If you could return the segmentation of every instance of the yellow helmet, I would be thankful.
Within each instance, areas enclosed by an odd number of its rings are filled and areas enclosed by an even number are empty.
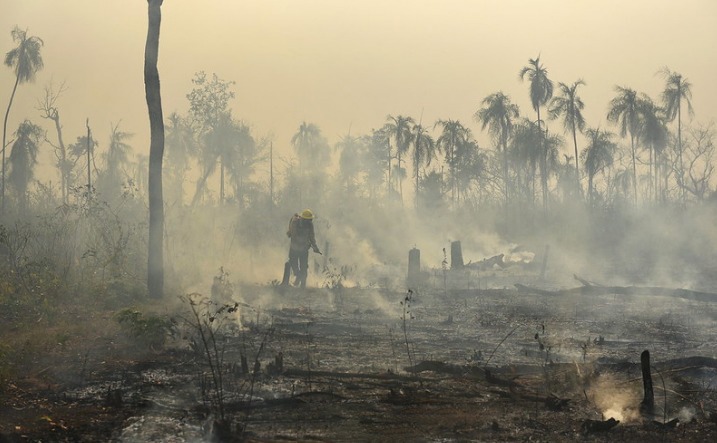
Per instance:
[[[314,216],[313,212],[309,209],[305,209],[301,214],[300,216],[302,219],[311,220],[315,217]]]

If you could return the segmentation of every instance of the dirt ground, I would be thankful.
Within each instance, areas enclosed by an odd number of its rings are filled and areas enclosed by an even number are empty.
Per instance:
[[[222,396],[218,403],[205,348],[190,346],[192,329],[185,329],[162,349],[148,349],[127,339],[121,329],[109,328],[84,341],[93,345],[53,355],[53,360],[36,362],[7,388],[0,401],[0,442],[31,441],[67,441],[170,442],[222,440],[227,441],[666,441],[700,442],[717,440],[717,302],[646,293],[581,295],[554,292],[537,293],[513,287],[498,289],[449,289],[410,293],[373,289],[300,289],[255,286],[242,288],[239,310],[224,319],[234,323],[226,340],[217,340],[222,350]],[[652,413],[639,410],[644,396],[639,357],[644,350],[650,350],[655,403]]]

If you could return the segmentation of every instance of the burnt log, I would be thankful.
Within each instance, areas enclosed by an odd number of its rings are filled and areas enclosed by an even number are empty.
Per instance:
[[[513,285],[519,290],[523,292],[544,295],[553,295],[557,296],[568,295],[641,295],[662,296],[675,297],[689,300],[709,302],[717,302],[717,293],[702,292],[685,289],[676,289],[660,287],[649,287],[629,286],[627,287],[586,285],[570,289],[551,291],[520,284]]]
[[[614,419],[612,417],[604,421],[594,420],[588,419],[583,422],[581,428],[584,434],[589,434],[599,432],[603,432],[608,431],[618,425],[621,421]]]

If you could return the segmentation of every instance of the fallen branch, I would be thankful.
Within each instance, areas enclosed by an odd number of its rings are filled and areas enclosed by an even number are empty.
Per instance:
[[[546,290],[520,284],[513,285],[521,292],[552,296],[575,295],[642,295],[665,296],[676,297],[690,300],[710,302],[717,302],[717,294],[685,289],[676,289],[660,287],[648,287],[630,286],[626,287],[614,286],[597,286],[589,284],[574,288],[554,291]]]

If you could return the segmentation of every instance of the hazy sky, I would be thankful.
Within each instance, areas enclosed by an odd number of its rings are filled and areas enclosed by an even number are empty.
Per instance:
[[[581,89],[588,126],[609,127],[604,119],[615,85],[630,87],[658,99],[664,80],[655,74],[664,65],[688,78],[693,86],[693,102],[697,122],[709,123],[717,118],[717,1],[713,0],[452,0],[430,1],[360,0],[164,0],[159,65],[165,117],[174,110],[185,114],[192,76],[200,70],[235,82],[234,115],[253,126],[257,136],[272,136],[275,149],[288,151],[289,139],[303,120],[318,124],[332,144],[349,131],[359,135],[384,124],[387,115],[409,115],[431,126],[438,119],[458,119],[473,130],[484,148],[490,141],[472,117],[484,97],[502,89],[520,106],[522,115],[534,117],[528,98],[528,86],[517,78],[520,69],[539,53],[552,81],[571,83],[582,77],[588,85]],[[66,143],[83,134],[87,117],[102,148],[107,144],[111,125],[121,121],[121,129],[137,134],[130,142],[137,152],[148,152],[149,139],[143,81],[143,59],[147,25],[147,1],[139,0],[0,0],[0,50],[3,55],[13,47],[10,32],[15,24],[44,39],[43,55],[45,66],[34,84],[19,88],[7,128],[12,133],[25,117],[50,128],[34,109],[46,84],[65,82],[68,89],[59,103]],[[0,67],[0,104],[4,115],[14,80],[12,70]],[[561,131],[557,123],[550,123],[550,130]]]

